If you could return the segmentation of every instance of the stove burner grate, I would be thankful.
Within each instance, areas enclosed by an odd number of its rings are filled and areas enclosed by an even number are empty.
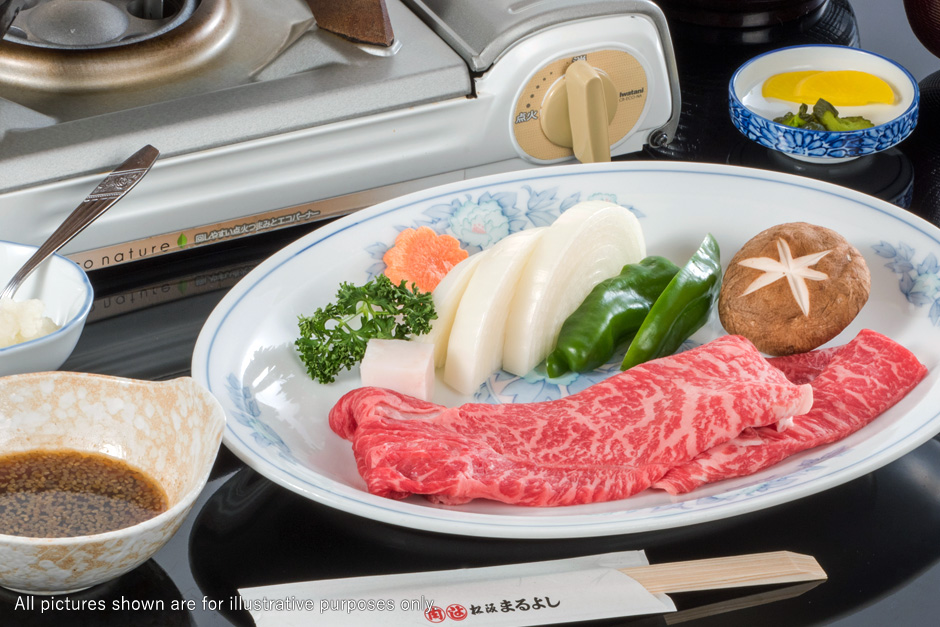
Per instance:
[[[0,106],[5,114],[3,129],[32,128],[146,106],[250,83],[289,47],[310,30],[315,22],[308,6],[294,0],[62,0],[24,0],[30,5],[18,13],[7,36],[0,43]],[[36,43],[40,36],[46,40],[69,41],[79,45]]]
[[[32,2],[29,7],[20,11],[4,39],[8,41],[36,47],[59,49],[80,50],[107,48],[126,45],[154,38],[170,31],[182,24],[193,14],[198,0],[45,0]]]

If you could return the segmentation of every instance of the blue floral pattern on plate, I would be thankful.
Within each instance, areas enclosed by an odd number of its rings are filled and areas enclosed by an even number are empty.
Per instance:
[[[276,451],[279,458],[291,464],[298,464],[297,460],[287,443],[270,426],[260,419],[261,411],[251,389],[241,384],[237,376],[231,372],[226,378],[226,391],[232,406],[228,412],[240,423],[249,429],[252,437],[259,445]]]
[[[476,196],[466,194],[453,198],[449,202],[435,204],[424,210],[419,218],[412,224],[399,226],[398,230],[428,226],[440,234],[448,234],[456,238],[469,254],[474,254],[488,248],[508,235],[528,228],[549,225],[563,212],[581,201],[582,194],[578,191],[563,197],[559,196],[557,186],[539,191],[523,184],[522,189],[527,193],[523,208],[518,207],[520,194],[513,192],[502,192],[494,189],[485,191]],[[384,271],[385,265],[382,259],[392,244],[388,242],[377,242],[365,247],[370,257],[377,261],[367,270],[370,278]],[[639,218],[645,217],[643,213],[635,208],[618,201],[616,194],[600,192],[588,194],[585,200],[603,200],[620,204],[626,207]]]
[[[919,307],[926,307],[928,317],[934,326],[940,326],[940,263],[934,253],[928,253],[919,263],[914,260],[916,252],[910,245],[901,242],[896,246],[883,240],[873,247],[878,256],[891,260],[884,265],[899,276],[899,289],[908,302]]]

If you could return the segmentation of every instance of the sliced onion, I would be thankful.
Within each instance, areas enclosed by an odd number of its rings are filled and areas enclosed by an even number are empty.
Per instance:
[[[487,250],[472,275],[460,301],[448,341],[443,380],[460,393],[471,394],[495,371],[501,366],[506,325],[513,296],[531,254],[549,227],[540,227],[511,234]]]
[[[553,348],[563,322],[581,303],[593,287],[603,280],[618,274],[625,264],[636,263],[646,256],[645,240],[639,222],[629,209],[606,201],[586,201],[578,204],[564,212],[548,229],[532,253],[521,277],[510,307],[506,328],[501,368],[513,374],[524,376],[539,364]]]
[[[466,258],[449,270],[433,291],[432,296],[437,317],[433,322],[429,333],[414,337],[412,341],[434,344],[434,360],[435,368],[440,368],[444,366],[447,351],[448,341],[459,304],[467,286],[479,263],[489,251],[483,251]]]

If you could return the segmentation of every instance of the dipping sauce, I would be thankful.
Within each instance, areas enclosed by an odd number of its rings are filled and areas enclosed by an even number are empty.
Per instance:
[[[153,517],[167,509],[168,499],[161,486],[145,474],[122,461],[101,454],[64,450],[34,450],[0,456],[0,533],[28,537],[70,537],[102,533],[131,526]]]

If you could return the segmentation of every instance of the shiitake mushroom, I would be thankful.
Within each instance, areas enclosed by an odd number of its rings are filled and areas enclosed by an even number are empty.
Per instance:
[[[809,351],[825,344],[851,323],[868,300],[870,289],[870,273],[862,254],[840,234],[827,228],[803,222],[776,225],[754,236],[732,258],[726,271],[718,303],[720,321],[727,332],[744,336],[753,342],[760,351],[770,355],[785,355]]]

